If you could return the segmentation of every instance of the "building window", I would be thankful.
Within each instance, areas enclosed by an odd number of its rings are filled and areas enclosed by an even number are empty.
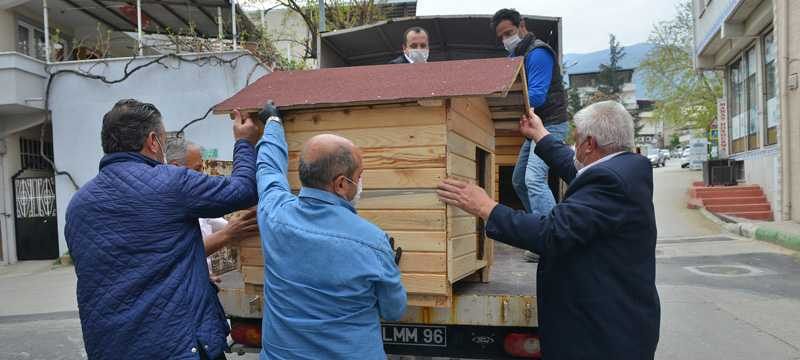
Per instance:
[[[765,96],[766,137],[765,142],[766,145],[773,145],[777,143],[777,128],[780,121],[780,110],[778,94],[777,71],[777,46],[773,32],[769,32],[764,38],[763,43],[764,54],[763,55],[764,60]]]
[[[49,170],[52,168],[49,162],[44,159],[41,154],[40,147],[41,142],[38,140],[20,138],[20,153],[22,169],[41,170]],[[51,160],[53,157],[53,147],[51,142],[45,142],[44,147],[44,152]]]
[[[16,51],[32,57],[44,60],[45,58],[45,43],[44,32],[40,29],[24,22],[17,22],[17,42]]]
[[[731,140],[731,153],[738,153],[759,148],[758,88],[757,77],[757,56],[755,48],[751,48],[739,59],[730,65],[728,72],[729,82],[729,105],[730,117],[729,132]]]
[[[729,110],[730,116],[729,131],[731,142],[731,153],[738,153],[746,150],[745,132],[741,128],[742,118],[747,116],[743,112],[743,104],[744,83],[741,69],[742,65],[742,61],[738,60],[729,67]]]
[[[748,150],[753,150],[759,148],[759,137],[758,106],[759,96],[757,80],[757,72],[758,64],[755,46],[746,52],[747,64],[746,80],[747,84],[747,101],[748,119],[747,123],[748,145]]]

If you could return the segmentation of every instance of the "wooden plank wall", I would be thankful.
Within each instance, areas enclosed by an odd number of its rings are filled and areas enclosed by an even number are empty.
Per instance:
[[[494,175],[493,156],[495,145],[494,128],[488,106],[483,98],[454,98],[449,101],[447,115],[448,134],[447,139],[447,176],[476,183],[478,175],[478,147],[486,152],[486,167],[487,192],[494,194]],[[478,248],[481,236],[478,232],[478,218],[470,215],[452,206],[447,206],[447,242],[448,280],[453,283],[472,274],[477,270],[488,267],[491,262],[492,248],[491,240],[487,239],[483,242],[483,260],[478,259]]]
[[[499,180],[499,166],[513,166],[516,164],[521,146],[524,141],[524,137],[520,134],[516,128],[518,123],[515,121],[495,121],[495,134],[496,146],[495,150],[496,158],[495,189],[495,199],[499,199],[499,189],[500,185]]]
[[[437,198],[435,188],[446,176],[446,115],[443,103],[433,103],[431,107],[412,104],[293,112],[285,115],[285,126],[289,148],[289,180],[293,189],[298,191],[300,184],[298,172],[300,151],[304,142],[317,134],[332,133],[348,138],[362,149],[364,164],[364,191],[358,205],[359,214],[384,230],[395,239],[395,245],[403,248],[400,266],[404,284],[409,293],[409,305],[448,306],[451,289],[447,276],[446,245],[446,207]]]

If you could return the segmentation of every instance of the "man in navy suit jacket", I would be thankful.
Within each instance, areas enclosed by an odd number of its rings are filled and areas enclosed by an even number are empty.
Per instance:
[[[655,283],[655,268],[656,224],[652,200],[653,190],[652,169],[648,159],[630,152],[633,145],[633,122],[631,116],[619,103],[608,101],[591,105],[575,115],[575,151],[549,134],[533,111],[520,120],[520,131],[536,143],[535,151],[569,186],[563,201],[545,215],[527,214],[496,203],[479,186],[446,179],[439,187],[438,193],[441,200],[486,220],[486,234],[496,240],[537,253],[541,256],[537,274],[537,296],[542,355],[547,359],[653,359],[659,337],[660,305]]]

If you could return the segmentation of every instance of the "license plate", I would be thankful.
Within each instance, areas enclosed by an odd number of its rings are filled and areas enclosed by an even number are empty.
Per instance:
[[[447,347],[447,328],[442,326],[406,325],[382,324],[382,334],[384,344],[397,345],[424,346],[443,347]]]

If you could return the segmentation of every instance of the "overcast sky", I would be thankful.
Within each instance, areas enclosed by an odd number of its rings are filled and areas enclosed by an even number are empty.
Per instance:
[[[493,0],[417,0],[417,16],[435,15],[493,14],[498,9],[504,7],[514,8],[524,14],[562,17],[564,36],[563,41],[564,53],[585,53],[608,48],[608,33],[614,33],[623,46],[647,41],[648,36],[655,23],[673,18],[676,13],[674,6],[682,0]],[[266,8],[273,5],[275,0],[263,0],[250,2],[262,3],[260,7]]]
[[[608,34],[613,32],[624,46],[646,41],[653,25],[659,21],[671,19],[676,14],[675,5],[682,0],[502,0],[498,1],[476,0],[417,0],[417,16],[433,15],[490,14],[502,7],[512,7],[524,14],[561,17],[563,21],[563,44],[565,53],[583,53],[606,49],[608,45]]]

